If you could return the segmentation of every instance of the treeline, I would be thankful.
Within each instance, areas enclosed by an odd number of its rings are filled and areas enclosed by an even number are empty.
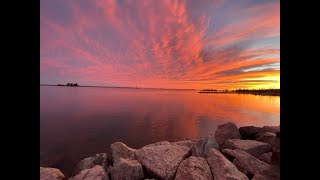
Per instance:
[[[59,86],[79,86],[78,83],[67,83],[66,85],[60,84],[57,85]]]
[[[262,95],[279,96],[280,96],[280,89],[243,89],[227,90],[228,89],[224,90],[208,89],[204,89],[198,92],[201,93],[230,93],[247,94]]]

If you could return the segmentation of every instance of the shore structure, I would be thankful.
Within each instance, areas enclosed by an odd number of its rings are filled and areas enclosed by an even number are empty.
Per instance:
[[[142,180],[152,179],[159,180],[224,180],[228,179],[241,180],[276,180],[280,179],[280,126],[266,126],[262,127],[246,126],[238,128],[234,123],[229,122],[218,126],[214,134],[192,140],[188,139],[176,142],[162,141],[146,145],[139,149],[134,149],[121,142],[116,142],[110,145],[111,153],[101,153],[81,160],[76,166],[71,176],[67,178],[59,169],[48,167],[40,167],[40,179],[43,180]]]

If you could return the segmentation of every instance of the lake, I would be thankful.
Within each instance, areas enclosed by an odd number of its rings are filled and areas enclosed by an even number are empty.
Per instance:
[[[76,164],[82,159],[98,153],[106,152],[111,143],[121,141],[133,148],[139,148],[147,144],[163,140],[172,141],[182,140],[186,138],[196,138],[214,133],[217,125],[232,121],[238,126],[255,125],[253,126],[280,125],[280,96],[258,96],[246,94],[204,94],[191,90],[167,90],[145,89],[110,88],[74,87],[40,86],[40,165],[58,168],[67,176],[71,173]]]

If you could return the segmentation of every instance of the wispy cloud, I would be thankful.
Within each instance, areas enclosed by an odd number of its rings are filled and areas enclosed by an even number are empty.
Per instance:
[[[188,0],[139,1],[129,0],[91,0],[68,1],[58,0],[54,1],[46,0],[41,0],[41,16],[40,20],[41,30],[41,81],[50,81],[48,83],[60,83],[67,82],[71,77],[80,84],[97,85],[107,85],[114,84],[126,86],[159,87],[188,88],[201,88],[211,86],[221,88],[233,88],[235,83],[219,83],[232,79],[242,87],[252,86],[246,78],[259,78],[263,76],[279,76],[280,63],[278,41],[274,42],[269,39],[279,39],[279,1],[265,1],[261,2],[243,1],[212,1],[206,0],[199,2]],[[269,40],[267,45],[262,42]],[[264,45],[259,46],[259,42]],[[259,85],[263,85],[262,80]]]

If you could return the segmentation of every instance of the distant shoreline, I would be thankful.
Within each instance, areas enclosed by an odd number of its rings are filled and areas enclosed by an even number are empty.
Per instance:
[[[197,93],[219,93],[236,94],[251,94],[256,95],[273,96],[280,96],[280,89],[262,89],[260,90],[241,90],[225,91],[220,91],[212,90],[214,91],[206,90],[202,90]]]
[[[118,88],[133,89],[148,89],[163,90],[185,90],[194,91],[197,89],[178,89],[162,88],[149,88],[133,87],[125,87],[109,86],[74,86],[58,85],[42,84],[39,85],[42,86],[51,86],[66,87],[86,87],[101,88]]]

